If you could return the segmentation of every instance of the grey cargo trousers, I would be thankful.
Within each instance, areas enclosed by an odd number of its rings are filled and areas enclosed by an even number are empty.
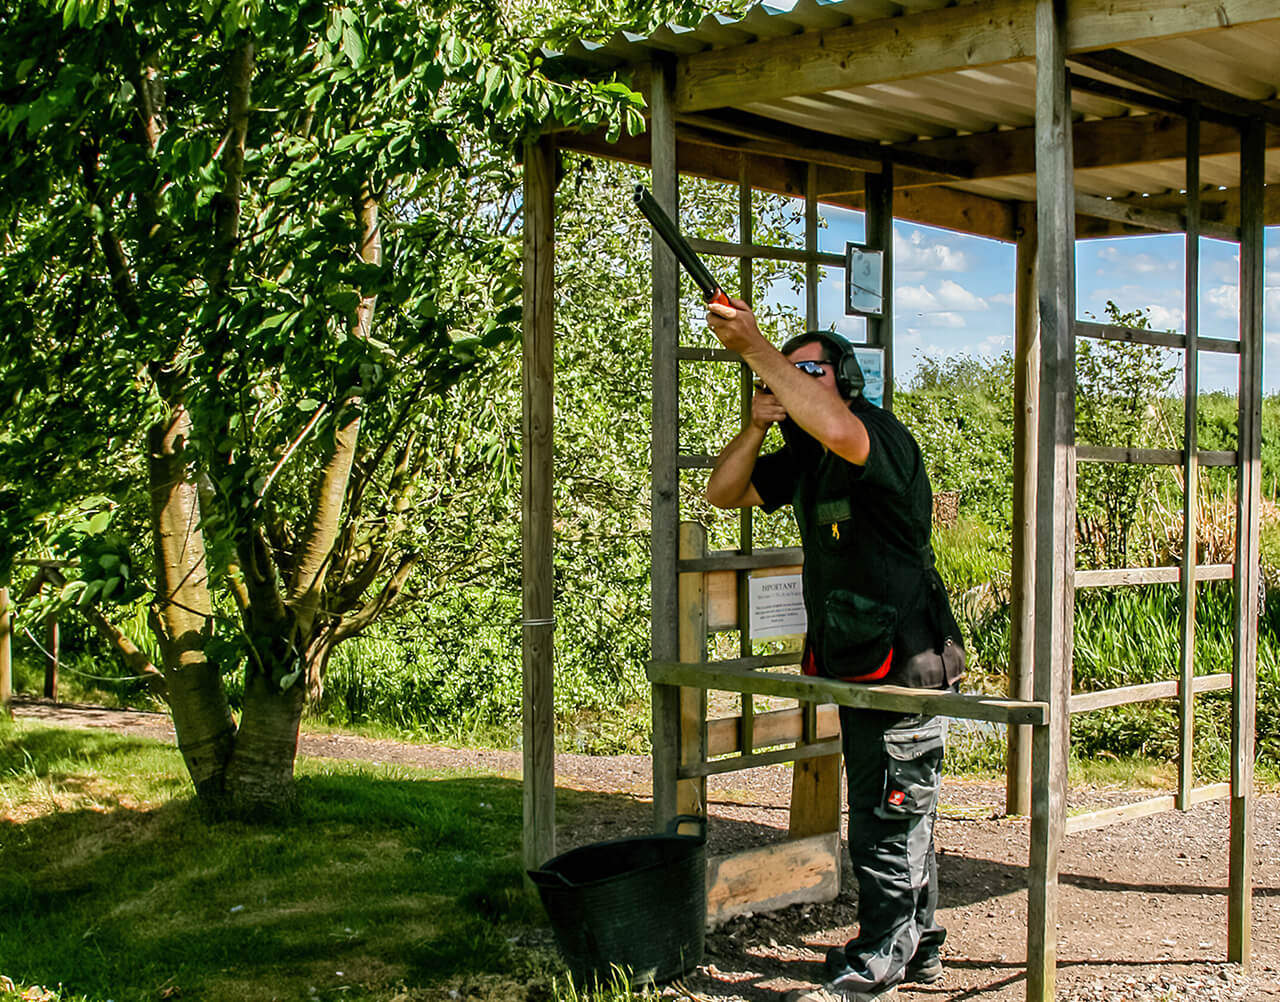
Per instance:
[[[834,986],[846,991],[874,993],[899,983],[912,958],[936,955],[947,933],[936,923],[937,873],[933,839],[947,719],[840,707],[843,752],[847,776],[849,813],[848,846],[859,889],[858,909],[859,933],[844,949],[842,958],[835,950],[836,968],[828,971]]]

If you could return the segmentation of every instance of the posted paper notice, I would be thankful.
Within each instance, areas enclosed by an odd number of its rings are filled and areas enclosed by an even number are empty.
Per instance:
[[[751,576],[749,582],[750,636],[755,639],[804,634],[808,626],[803,601],[801,574],[767,576]]]

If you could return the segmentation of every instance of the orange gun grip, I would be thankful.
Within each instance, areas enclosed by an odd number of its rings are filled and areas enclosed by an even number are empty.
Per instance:
[[[708,302],[721,304],[727,306],[732,306],[726,294],[721,289],[717,289],[715,293]]]

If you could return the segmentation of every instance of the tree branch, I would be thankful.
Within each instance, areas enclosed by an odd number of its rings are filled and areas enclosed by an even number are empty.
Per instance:
[[[250,108],[251,83],[255,65],[256,50],[254,38],[246,32],[242,34],[231,56],[229,89],[227,132],[222,144],[221,153],[224,182],[223,190],[214,198],[215,230],[214,234],[215,248],[205,277],[214,292],[224,292],[228,278],[231,261],[239,236],[244,163]]]
[[[410,553],[403,556],[399,565],[383,587],[377,598],[368,603],[352,616],[344,618],[335,629],[335,643],[357,635],[397,602],[404,586],[419,558],[418,553]]]

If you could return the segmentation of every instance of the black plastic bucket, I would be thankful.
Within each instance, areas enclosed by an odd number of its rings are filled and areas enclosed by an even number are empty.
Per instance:
[[[627,838],[587,845],[559,855],[529,874],[539,891],[556,939],[575,981],[585,984],[610,982],[616,967],[628,973],[633,985],[665,982],[691,971],[703,957],[706,909],[705,818],[681,815],[671,822],[666,834]],[[698,823],[701,832],[693,836],[676,834],[681,823]]]

